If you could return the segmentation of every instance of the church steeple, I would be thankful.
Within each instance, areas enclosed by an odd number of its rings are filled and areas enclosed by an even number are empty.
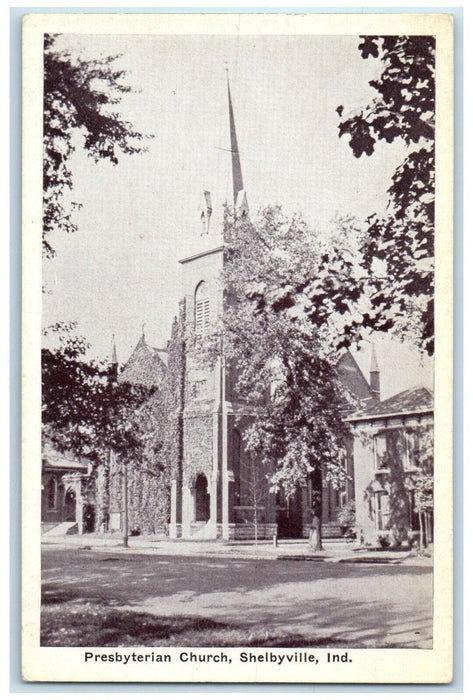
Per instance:
[[[237,138],[235,122],[231,95],[228,72],[227,68],[227,84],[230,130],[230,143],[232,159],[232,173],[233,195],[233,202],[235,207],[240,215],[248,213],[248,204],[244,187]]]
[[[239,193],[243,188],[243,180],[240,161],[236,131],[233,108],[228,73],[228,68],[227,70],[227,80],[228,102],[229,110],[230,132],[230,140],[232,159],[232,171],[233,193],[233,197],[234,205],[236,206]]]

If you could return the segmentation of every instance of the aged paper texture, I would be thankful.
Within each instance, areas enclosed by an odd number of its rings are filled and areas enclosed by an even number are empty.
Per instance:
[[[452,440],[453,20],[448,14],[373,14],[33,14],[25,16],[23,36],[22,617],[22,669],[27,681],[326,683],[449,683],[452,678]]]

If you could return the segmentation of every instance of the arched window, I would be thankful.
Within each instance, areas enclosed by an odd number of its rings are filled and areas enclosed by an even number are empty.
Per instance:
[[[53,475],[48,482],[47,499],[48,505],[48,509],[52,510],[56,508],[57,492],[57,483],[56,479]]]
[[[196,335],[204,335],[209,332],[210,326],[210,304],[208,286],[206,282],[202,280],[197,287],[195,293],[195,331]]]

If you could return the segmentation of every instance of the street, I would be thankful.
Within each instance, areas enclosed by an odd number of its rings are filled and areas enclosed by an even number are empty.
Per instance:
[[[367,563],[357,562],[252,560],[198,556],[164,556],[108,551],[45,549],[43,553],[43,645],[61,646],[192,645],[208,646],[216,645],[396,647],[429,648],[432,643],[432,569],[415,563]]]

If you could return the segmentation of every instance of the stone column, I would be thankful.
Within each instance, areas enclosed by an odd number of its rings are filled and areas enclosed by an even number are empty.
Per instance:
[[[215,538],[217,537],[217,511],[218,505],[217,501],[218,497],[218,472],[212,471],[210,479],[209,489],[210,495],[210,517],[206,529],[206,534],[208,537]]]
[[[171,508],[170,517],[169,536],[174,539],[178,537],[177,530],[177,491],[178,487],[176,479],[171,479],[171,502],[170,506]]]
[[[374,469],[373,445],[366,442],[368,441],[359,436],[355,436],[353,453],[354,463],[354,472],[356,515],[357,529],[359,539],[363,538],[364,543],[376,544],[377,536],[374,512],[370,512],[370,501],[372,501],[371,505],[374,506],[373,498],[365,493],[367,489],[373,481],[375,476]]]
[[[213,413],[212,463],[210,481],[210,517],[207,529],[208,537],[217,537],[218,507],[218,486],[220,466],[221,432],[222,389],[222,359],[218,358],[214,369],[215,375],[215,401]]]
[[[229,539],[229,486],[228,461],[228,414],[226,401],[223,401],[222,406],[222,537],[225,541]]]
[[[96,507],[95,530],[102,532],[104,527],[106,515],[109,506],[110,494],[110,481],[107,472],[108,471],[107,466],[104,460],[101,461],[97,468],[96,487]]]
[[[190,524],[193,518],[193,511],[194,505],[193,500],[193,490],[189,488],[188,484],[183,483],[182,488],[182,538],[190,538],[191,534],[191,529]]]
[[[78,531],[79,535],[83,535],[83,503],[81,483],[81,477],[79,476],[77,480],[75,485],[76,501],[76,519],[78,526]]]

